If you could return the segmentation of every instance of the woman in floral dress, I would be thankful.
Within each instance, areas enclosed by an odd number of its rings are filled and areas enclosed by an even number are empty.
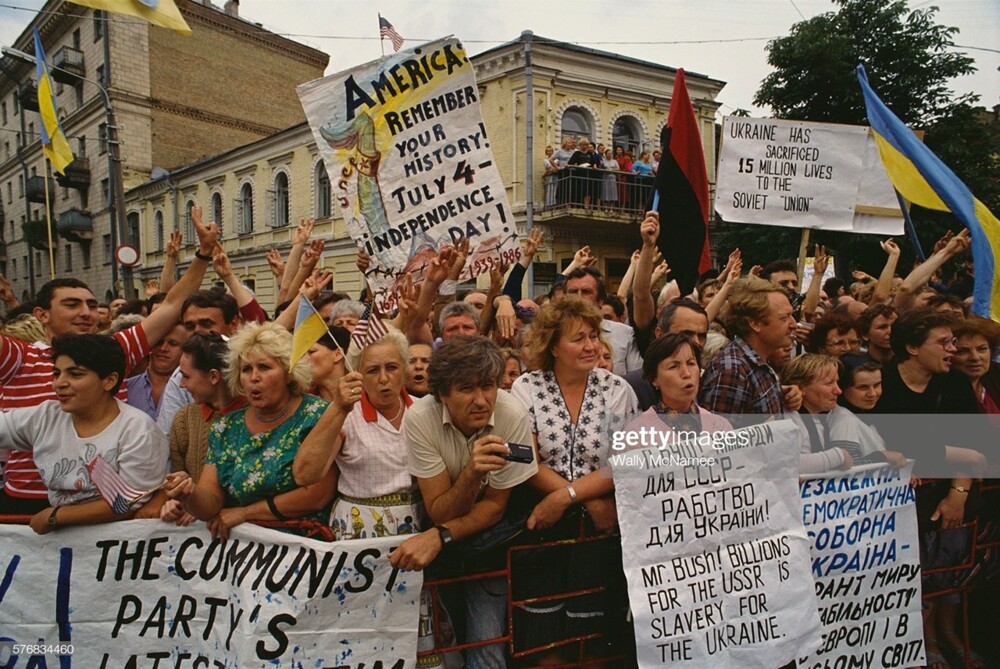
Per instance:
[[[171,473],[167,491],[169,497],[180,500],[185,510],[197,518],[207,521],[214,536],[227,539],[231,528],[246,521],[303,518],[324,520],[336,486],[333,472],[329,472],[313,485],[298,486],[293,479],[292,465],[300,443],[312,429],[328,405],[327,401],[302,393],[309,383],[309,364],[302,359],[288,372],[293,335],[279,325],[269,324],[244,326],[231,340],[225,375],[234,395],[246,395],[246,408],[221,417],[209,431],[206,463],[196,486],[186,472]]]

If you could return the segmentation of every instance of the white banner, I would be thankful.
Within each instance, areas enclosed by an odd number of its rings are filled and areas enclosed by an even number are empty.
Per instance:
[[[901,234],[903,221],[893,190],[879,160],[867,127],[770,119],[724,117],[716,203],[716,209],[725,221],[779,226],[880,234]]]
[[[155,520],[121,522],[84,528],[65,528],[37,537],[27,526],[0,525],[0,663],[12,656],[44,655],[48,666],[117,667],[289,667],[379,666],[395,669],[416,666],[418,613],[422,574],[395,570],[388,563],[388,552],[401,541],[399,537],[327,543],[246,524],[235,527],[228,542],[213,540],[202,523],[183,529]]]
[[[366,277],[376,292],[377,305],[384,311],[395,307],[397,282],[404,274],[419,282],[427,265],[439,249],[469,237],[470,255],[461,279],[465,280],[488,271],[499,262],[515,262],[520,256],[515,223],[482,120],[474,69],[459,41],[449,37],[299,86],[298,92],[331,181],[332,197],[339,203],[352,238],[371,255],[373,264]]]
[[[910,483],[912,464],[899,471],[884,465],[859,467],[848,472],[803,481],[800,486],[803,508],[803,520],[812,543],[811,554],[823,632],[823,642],[817,653],[799,658],[798,669],[823,669],[827,667],[881,667],[888,669],[921,666],[925,663],[921,609],[920,563],[915,496]]]
[[[793,422],[780,420],[677,446],[654,440],[648,431],[638,433],[639,444],[652,447],[611,456],[623,543],[623,554],[640,667],[670,666],[713,669],[775,669],[820,643],[820,624],[809,560],[809,543],[801,518],[801,502],[797,485],[799,438]]]

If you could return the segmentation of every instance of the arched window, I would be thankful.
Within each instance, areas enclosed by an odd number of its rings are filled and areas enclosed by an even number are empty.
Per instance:
[[[331,189],[329,176],[322,160],[318,160],[316,164],[314,177],[315,193],[315,218],[320,219],[329,218],[332,212],[331,199]]]
[[[238,234],[249,234],[253,232],[253,187],[251,183],[247,182],[242,185],[237,203]]]
[[[188,199],[185,205],[184,226],[184,242],[189,245],[197,242],[197,236],[195,232],[192,215],[192,210],[195,205],[194,199]]]
[[[127,216],[127,231],[128,237],[126,242],[134,247],[138,250],[140,249],[140,217],[138,212],[130,212]]]
[[[154,226],[155,248],[156,251],[163,251],[165,242],[164,237],[165,232],[164,229],[164,223],[162,211],[157,210],[154,215]]]
[[[274,189],[272,193],[272,207],[273,205],[272,227],[284,227],[288,225],[289,219],[289,183],[287,174],[280,171],[276,175],[274,181]]]
[[[613,145],[616,147],[620,146],[627,151],[632,151],[634,157],[637,159],[641,151],[641,145],[643,141],[641,126],[636,118],[629,116],[622,116],[616,121],[612,130]]]
[[[210,220],[218,225],[221,229],[223,225],[223,213],[222,196],[220,192],[214,192],[211,197],[211,216]]]
[[[593,132],[594,126],[589,114],[582,107],[571,107],[563,113],[561,124],[561,138],[565,138],[571,136],[578,138],[584,137],[593,139]]]

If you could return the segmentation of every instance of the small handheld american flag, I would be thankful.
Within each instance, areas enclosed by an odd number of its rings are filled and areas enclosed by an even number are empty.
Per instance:
[[[360,349],[372,344],[388,334],[388,328],[373,310],[371,300],[366,305],[363,313],[351,336],[352,340]]]
[[[404,38],[400,35],[389,21],[380,15],[379,16],[380,39],[389,38],[393,46],[395,52],[398,52],[404,42]]]
[[[147,491],[139,490],[126,483],[119,473],[101,456],[97,456],[87,466],[91,480],[102,496],[110,505],[114,513],[121,515],[127,514],[136,501],[147,493]]]

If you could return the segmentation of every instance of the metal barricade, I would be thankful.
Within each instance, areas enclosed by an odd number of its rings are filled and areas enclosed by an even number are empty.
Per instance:
[[[587,531],[586,518],[580,517],[576,537],[517,543],[506,548],[504,564],[501,568],[424,581],[424,587],[430,590],[432,605],[436,611],[440,602],[438,590],[443,587],[501,577],[506,579],[507,590],[506,613],[506,634],[492,638],[448,646],[438,646],[437,641],[443,636],[438,616],[433,616],[435,647],[418,652],[418,658],[504,643],[507,656],[514,660],[518,667],[534,666],[528,661],[535,656],[576,644],[576,657],[561,664],[547,662],[545,667],[574,667],[621,666],[625,659],[625,652],[588,658],[586,654],[588,642],[600,640],[607,635],[606,631],[568,636],[543,645],[520,649],[515,648],[515,638],[517,631],[515,612],[518,607],[557,602],[608,591],[608,583],[597,586],[531,597],[515,598],[514,565],[517,554],[529,551],[540,551],[607,542],[620,545],[620,535],[595,535]],[[623,614],[622,625],[626,624]]]

